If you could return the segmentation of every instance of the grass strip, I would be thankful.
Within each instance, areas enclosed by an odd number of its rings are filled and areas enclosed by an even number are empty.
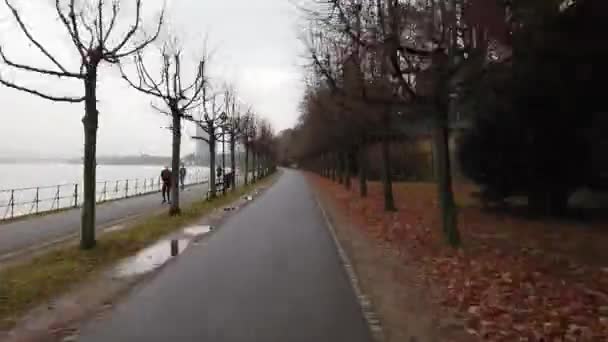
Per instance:
[[[171,217],[165,213],[142,219],[125,229],[100,235],[96,248],[88,251],[82,251],[75,244],[50,251],[34,258],[30,261],[3,269],[0,273],[0,329],[10,329],[22,315],[30,309],[69,290],[73,286],[89,278],[109,265],[134,254],[164,236],[197,220],[214,209],[219,208],[231,203],[260,186],[272,182],[276,176],[273,175],[257,182],[230,192],[211,201],[202,200],[182,209],[181,215]]]

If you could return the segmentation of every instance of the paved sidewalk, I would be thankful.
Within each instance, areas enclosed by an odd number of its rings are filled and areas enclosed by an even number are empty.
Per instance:
[[[123,341],[153,341],[275,342],[371,342],[370,333],[345,271],[341,263],[333,241],[306,181],[298,172],[285,170],[279,180],[258,199],[232,216],[204,242],[190,247],[178,258],[141,286],[102,319],[89,322],[82,330],[80,341],[90,342]]]

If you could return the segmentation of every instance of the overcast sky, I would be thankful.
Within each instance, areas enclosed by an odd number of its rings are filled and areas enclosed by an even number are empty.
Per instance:
[[[179,37],[186,54],[192,59],[203,51],[204,41],[208,37],[207,46],[213,53],[210,65],[212,75],[217,85],[227,81],[236,84],[240,98],[253,106],[258,114],[269,119],[277,132],[294,124],[298,115],[297,110],[302,90],[302,48],[296,33],[297,12],[288,0],[171,0],[168,4],[168,30]],[[82,155],[83,131],[81,120],[84,109],[84,104],[55,103],[0,86],[0,157],[22,154],[32,156],[74,157]],[[100,118],[98,138],[98,155],[144,153],[170,156],[170,132],[160,127],[168,125],[169,119],[155,112],[150,106],[151,98],[129,88],[114,67],[106,66],[100,70],[98,89]],[[41,43],[49,48],[61,61],[77,71],[77,52],[70,43],[64,29],[58,22],[53,0],[11,0],[21,12],[24,20]],[[0,6],[0,41],[7,56],[14,60],[47,67],[49,63],[28,41],[18,29],[2,0]],[[59,95],[82,95],[80,81],[41,77],[12,71],[4,65],[0,69],[4,78],[23,84],[32,85]],[[161,0],[145,0],[144,5],[148,24],[160,7]],[[183,145],[184,154],[193,151],[193,142],[185,137]],[[124,20],[128,20],[129,3],[136,0],[121,0],[124,5]],[[186,132],[194,135],[194,127],[187,127]]]

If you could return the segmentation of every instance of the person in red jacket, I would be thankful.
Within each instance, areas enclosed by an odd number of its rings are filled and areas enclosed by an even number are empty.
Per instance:
[[[171,203],[171,199],[170,197],[172,178],[172,172],[170,171],[168,166],[165,166],[165,167],[161,173],[162,188],[161,189],[163,199],[162,203],[168,202]]]

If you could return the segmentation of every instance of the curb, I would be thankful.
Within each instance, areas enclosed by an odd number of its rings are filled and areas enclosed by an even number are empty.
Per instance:
[[[362,312],[372,335],[372,339],[376,342],[381,342],[385,341],[384,332],[379,318],[369,297],[362,292],[360,285],[360,281],[348,256],[337,237],[335,229],[317,194],[315,192],[315,201],[322,214],[327,227],[332,237],[342,263],[350,282],[352,288],[356,296]]]

